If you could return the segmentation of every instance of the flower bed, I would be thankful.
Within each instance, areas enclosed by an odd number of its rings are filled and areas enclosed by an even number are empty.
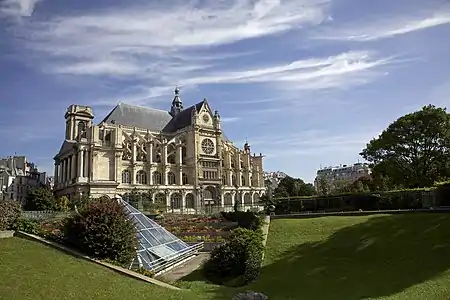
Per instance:
[[[178,236],[183,236],[184,234],[193,235],[222,235],[231,229],[237,226],[235,223],[227,221],[220,217],[203,216],[199,217],[193,216],[172,216],[162,219],[154,220],[169,231]]]

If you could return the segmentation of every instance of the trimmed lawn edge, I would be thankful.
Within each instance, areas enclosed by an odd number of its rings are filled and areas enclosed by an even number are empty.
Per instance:
[[[263,264],[264,258],[265,249],[268,237],[270,223],[271,221],[271,217],[266,215],[263,221],[262,229],[263,235],[263,241],[262,243],[264,248],[262,254],[262,259],[261,261]]]
[[[8,230],[0,230],[0,239],[3,238],[12,238],[14,235],[14,231]]]
[[[183,289],[181,289],[172,285],[166,283],[143,275],[138,273],[115,265],[105,262],[91,258],[75,250],[69,248],[65,246],[58,243],[46,240],[38,236],[20,231],[16,231],[16,236],[23,238],[28,239],[42,243],[55,248],[62,251],[74,256],[84,259],[110,269],[127,276],[166,288],[179,291]]]

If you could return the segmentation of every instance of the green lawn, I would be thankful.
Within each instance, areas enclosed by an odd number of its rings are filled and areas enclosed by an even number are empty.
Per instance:
[[[259,291],[268,295],[270,300],[306,299],[310,300],[321,299],[334,300],[379,299],[416,299],[421,300],[450,299],[450,214],[411,214],[409,215],[388,215],[345,217],[327,217],[311,219],[293,219],[275,220],[271,222],[264,264],[260,280],[243,289]],[[207,287],[201,284],[201,276],[197,273],[189,276],[184,280],[193,282],[191,289]],[[228,289],[208,286],[208,291],[214,290],[216,296],[231,295],[237,291]]]
[[[352,300],[361,299],[409,299],[450,300],[450,214],[411,214],[407,215],[388,215],[353,217],[329,217],[310,219],[275,220],[271,223],[264,264],[260,279],[249,286],[239,289],[227,288],[205,283],[198,270],[180,282],[179,286],[191,289],[191,291],[177,292],[161,288],[129,278],[94,264],[69,256],[41,244],[16,238],[0,240],[0,299],[16,300],[29,299],[97,299],[229,299],[240,290],[255,290],[267,294],[270,300],[308,299]]]
[[[36,242],[18,238],[0,239],[0,299],[11,300],[53,300],[69,299],[84,300],[93,299],[97,300],[152,299],[202,299],[190,292],[179,292],[170,290],[124,276],[113,271],[82,259],[76,258]]]

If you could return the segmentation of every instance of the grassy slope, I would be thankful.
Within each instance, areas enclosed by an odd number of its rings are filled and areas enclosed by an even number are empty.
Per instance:
[[[29,299],[35,300],[86,299],[106,300],[123,299],[200,299],[191,292],[178,292],[142,282],[119,274],[115,272],[84,260],[73,257],[36,242],[16,238],[0,239],[0,299],[22,300]]]
[[[450,299],[450,214],[412,214],[406,215],[364,216],[350,217],[328,217],[312,219],[296,219],[274,220],[271,224],[264,265],[260,279],[242,290],[253,290],[263,292],[272,300],[304,299],[313,300],[318,299],[337,300],[376,299],[416,299],[421,300]],[[202,284],[198,272],[186,278],[193,290],[206,290],[218,298],[229,299],[237,290]]]
[[[306,299],[354,300],[359,299],[409,299],[450,300],[450,214],[413,214],[407,215],[348,217],[332,217],[298,220],[275,220],[271,224],[264,265],[260,280],[240,290],[252,290],[264,292],[271,300]],[[0,299],[99,299],[230,299],[239,290],[206,284],[198,271],[178,283],[183,287],[191,288],[192,292],[175,292],[137,281],[30,241],[13,238],[0,240],[0,281],[5,280],[0,286]]]

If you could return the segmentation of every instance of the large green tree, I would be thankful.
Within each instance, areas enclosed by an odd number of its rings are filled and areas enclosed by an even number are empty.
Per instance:
[[[432,105],[428,105],[417,111],[401,117],[391,124],[378,137],[371,140],[360,154],[364,158],[372,164],[375,177],[380,176],[388,179],[390,188],[397,187],[412,188],[430,186],[437,181],[447,179],[450,174],[450,117],[445,108],[439,108]]]
[[[40,188],[36,188],[29,190],[28,195],[27,193],[26,200],[24,206],[24,210],[36,211],[53,210],[57,210],[58,206],[55,198],[52,191],[44,186]]]
[[[274,197],[280,197],[303,196],[311,196],[315,194],[315,190],[313,185],[309,183],[305,183],[302,179],[298,178],[294,178],[289,176],[284,177],[286,178],[282,178],[277,187],[274,191]]]

